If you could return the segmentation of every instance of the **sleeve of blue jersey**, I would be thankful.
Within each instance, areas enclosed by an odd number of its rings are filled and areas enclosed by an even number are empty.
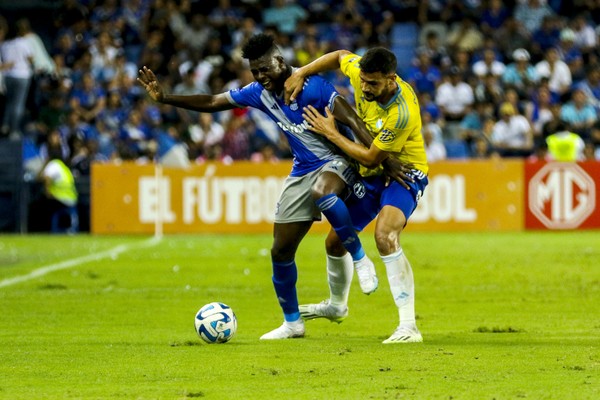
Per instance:
[[[253,107],[258,108],[260,105],[260,94],[263,89],[257,82],[252,82],[244,87],[236,89],[230,90],[228,93],[228,97],[233,104],[239,107]]]

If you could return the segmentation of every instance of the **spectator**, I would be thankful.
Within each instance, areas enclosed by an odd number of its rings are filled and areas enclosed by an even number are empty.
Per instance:
[[[104,110],[106,103],[106,93],[102,86],[95,79],[91,72],[87,72],[83,75],[81,84],[74,87],[69,100],[70,107],[79,114],[84,121],[93,122],[98,115]]]
[[[502,26],[505,21],[510,15],[509,11],[503,4],[502,0],[490,0],[487,5],[484,9],[482,13],[480,21],[481,25],[480,25],[482,32],[486,35],[491,35]]]
[[[3,62],[3,64],[8,66],[3,73],[4,77],[5,91],[6,98],[2,123],[0,127],[0,135],[9,135],[13,139],[18,139],[22,136],[23,121],[26,111],[25,106],[29,90],[33,75],[33,59],[34,53],[29,40],[24,37],[27,32],[14,28],[8,32],[7,39],[0,45],[0,58]]]
[[[592,142],[586,142],[585,145],[583,153],[583,161],[596,161],[600,160],[600,151],[596,149]]]
[[[574,19],[571,24],[572,29],[573,29],[575,36],[574,42],[576,47],[578,48],[585,54],[591,53],[596,47],[598,43],[597,37],[593,27],[590,24],[587,19],[585,14],[578,14]]]
[[[587,98],[587,102],[595,107],[596,111],[600,112],[600,64],[592,64],[587,67],[587,71],[586,78],[576,86],[576,88],[582,90],[585,94]]]
[[[474,99],[473,90],[466,82],[462,81],[458,69],[453,66],[449,72],[448,79],[437,88],[435,102],[439,106],[442,113],[447,124],[445,128],[446,137],[452,138],[456,138],[457,134],[458,123],[463,119],[466,114],[470,112]]]
[[[76,205],[78,200],[78,196],[72,172],[64,163],[60,149],[51,146],[48,155],[48,161],[40,173],[40,178],[44,185],[46,199],[44,207],[50,219],[51,233],[59,233],[63,232],[74,233],[78,232],[78,221]],[[68,228],[65,228],[62,221],[65,217],[69,217]]]
[[[474,23],[473,18],[467,15],[465,15],[460,22],[453,27],[448,34],[447,41],[448,46],[455,50],[462,50],[472,52],[480,48],[483,43],[483,36]]]
[[[584,91],[580,89],[575,89],[572,94],[572,100],[566,104],[562,106],[560,117],[567,125],[567,129],[568,129],[579,134],[584,138],[589,139],[591,134],[591,129],[598,119],[597,111],[587,102],[587,98]]]
[[[23,37],[29,42],[29,46],[32,50],[32,56],[34,72],[36,74],[43,74],[50,75],[54,73],[56,69],[55,63],[48,53],[47,49],[38,34],[32,31],[29,20],[25,18],[24,19],[20,19],[16,22],[17,28],[22,34]]]
[[[425,37],[425,43],[417,48],[417,55],[424,53],[426,53],[431,61],[432,65],[436,66],[440,70],[444,70],[450,67],[452,62],[450,58],[447,53],[445,46],[441,45],[439,40],[439,36],[437,32],[432,30],[428,31]]]
[[[560,32],[559,19],[553,15],[549,15],[543,18],[540,28],[533,32],[531,48],[534,56],[541,59],[548,49],[552,48],[557,46],[560,40]]]
[[[241,160],[248,159],[251,153],[248,122],[244,115],[235,115],[230,119],[227,125],[223,139],[221,143],[224,155],[228,157],[232,160]]]
[[[210,152],[207,150],[216,145],[221,143],[224,137],[225,133],[224,129],[222,125],[214,121],[213,114],[209,113],[199,113],[197,122],[188,127],[188,146],[190,150],[190,155],[194,160]]]
[[[547,145],[549,154],[552,160],[564,162],[569,162],[582,161],[584,157],[583,153],[585,144],[582,138],[574,132],[570,132],[566,129],[566,125],[562,124],[557,132],[550,135],[546,138]]]
[[[423,52],[418,55],[417,64],[411,67],[406,74],[406,80],[419,93],[429,93],[430,95],[434,95],[437,87],[441,80],[441,74],[438,68],[432,64],[428,52]]]
[[[494,108],[492,103],[480,101],[477,101],[474,106],[474,109],[465,116],[460,123],[459,130],[459,137],[468,144],[472,144],[475,138],[481,135],[481,131],[483,130],[485,121],[493,117]]]
[[[532,33],[539,29],[544,18],[554,14],[553,10],[544,2],[541,0],[528,0],[517,5],[514,13],[515,19],[521,23],[529,33]]]
[[[446,160],[446,150],[443,142],[437,141],[433,139],[433,135],[432,131],[428,129],[423,129],[422,133],[425,146],[425,150],[427,158],[428,163],[434,163],[440,161]]]
[[[502,52],[502,53],[507,59],[517,48],[528,48],[531,42],[530,35],[516,19],[510,16],[504,23],[500,29],[496,31],[493,35],[494,40],[498,47]]]
[[[544,125],[553,120],[555,116],[552,111],[552,103],[553,105],[551,94],[548,88],[541,87],[533,97],[532,106],[530,111],[527,116],[533,128],[534,142],[537,147],[543,140],[543,129]]]
[[[296,59],[299,66],[304,66],[318,58],[324,54],[324,49],[320,46],[318,41],[315,36],[306,36],[301,46],[297,47],[295,54]]]
[[[90,47],[92,73],[95,79],[102,83],[110,81],[113,74],[112,72],[115,67],[117,55],[119,51],[118,47],[113,46],[111,37],[107,31],[103,31],[99,33],[97,38]]]
[[[506,87],[512,88],[517,91],[520,97],[525,97],[531,94],[535,86],[539,81],[536,69],[529,63],[530,57],[529,52],[522,48],[513,51],[512,56],[514,62],[508,65],[502,77],[502,81]]]
[[[521,157],[530,155],[533,150],[533,138],[530,124],[524,116],[517,114],[517,111],[513,105],[507,102],[502,104],[499,111],[500,119],[494,125],[491,138],[494,148],[498,150],[501,156],[506,157]]]
[[[500,77],[504,74],[506,67],[504,63],[496,59],[496,54],[494,50],[490,49],[486,49],[483,54],[483,59],[474,63],[472,68],[475,75],[480,79],[481,79],[489,74],[491,74],[497,77]]]
[[[287,34],[292,34],[296,31],[298,23],[307,19],[308,15],[307,11],[295,3],[295,1],[277,0],[272,0],[272,6],[264,9],[262,17],[265,26],[273,25],[277,27],[278,31]]]
[[[489,73],[481,80],[477,84],[474,91],[474,96],[477,101],[481,102],[485,102],[495,104],[499,104],[504,96],[504,91],[501,82],[498,77],[491,73]]]
[[[548,82],[550,90],[557,95],[561,96],[565,95],[570,88],[572,83],[572,78],[570,70],[568,66],[564,61],[560,60],[559,54],[556,48],[551,48],[546,51],[544,60],[537,63],[535,67],[537,73],[540,78],[548,78],[549,82]]]
[[[571,72],[572,79],[576,81],[584,79],[583,59],[580,50],[574,45],[575,33],[570,29],[566,28],[561,31],[559,44],[556,48],[558,52],[560,59],[568,65]]]

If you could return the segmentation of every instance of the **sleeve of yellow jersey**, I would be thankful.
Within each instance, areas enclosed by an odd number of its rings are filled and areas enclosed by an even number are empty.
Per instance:
[[[360,56],[351,53],[343,57],[340,65],[340,69],[344,75],[346,75],[350,80],[351,85],[356,88],[356,87],[360,87],[360,71],[359,62],[361,58]]]

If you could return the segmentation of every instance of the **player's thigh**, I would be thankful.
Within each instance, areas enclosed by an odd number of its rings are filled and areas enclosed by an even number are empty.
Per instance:
[[[352,221],[355,230],[360,232],[372,221],[377,217],[381,207],[381,194],[385,187],[385,178],[378,176],[364,178],[357,180],[351,188],[350,195],[344,200],[349,211]]]
[[[353,167],[348,162],[348,161],[340,157],[340,158],[332,160],[323,165],[319,170],[317,178],[312,187],[313,197],[317,199],[325,195],[333,193],[340,195],[347,186],[352,186],[359,177]]]

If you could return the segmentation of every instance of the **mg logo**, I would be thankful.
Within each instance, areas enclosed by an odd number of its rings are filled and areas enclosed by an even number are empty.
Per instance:
[[[549,229],[571,229],[576,228],[584,222],[595,209],[596,198],[594,181],[583,169],[576,164],[564,163],[549,163],[537,172],[529,182],[529,210]]]

